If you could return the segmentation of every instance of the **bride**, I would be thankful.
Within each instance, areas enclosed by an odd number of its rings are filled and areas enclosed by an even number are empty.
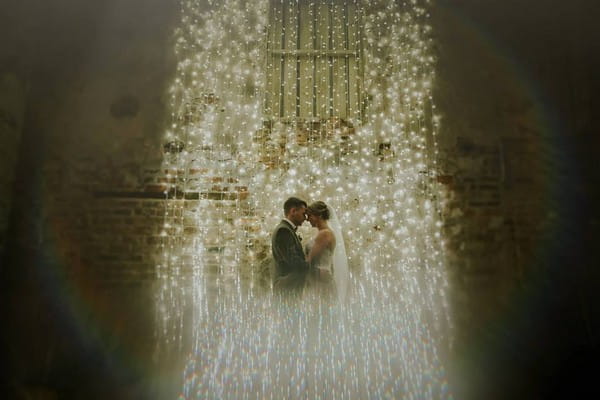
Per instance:
[[[336,297],[342,303],[345,299],[347,291],[349,274],[345,247],[340,224],[334,211],[322,201],[317,201],[307,206],[307,217],[311,226],[318,229],[317,235],[306,246],[307,261],[311,267],[307,287],[321,298],[332,299]]]

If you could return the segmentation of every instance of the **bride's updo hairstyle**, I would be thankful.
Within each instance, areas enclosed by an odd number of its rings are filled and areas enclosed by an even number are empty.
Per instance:
[[[310,214],[315,215],[320,217],[324,220],[328,220],[330,217],[330,213],[329,209],[325,203],[321,201],[317,201],[310,204],[307,208],[307,212]]]

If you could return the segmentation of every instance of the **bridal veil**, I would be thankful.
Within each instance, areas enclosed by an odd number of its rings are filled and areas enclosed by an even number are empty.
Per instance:
[[[328,207],[330,212],[329,225],[330,228],[334,234],[336,242],[333,257],[333,273],[338,299],[341,303],[345,301],[347,294],[349,282],[349,272],[347,255],[340,222],[335,211],[329,205]]]

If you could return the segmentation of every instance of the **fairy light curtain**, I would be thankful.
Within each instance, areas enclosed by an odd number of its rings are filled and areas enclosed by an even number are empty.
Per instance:
[[[162,237],[163,260],[158,266],[157,313],[161,343],[184,345],[189,329],[203,360],[190,360],[190,376],[207,381],[202,393],[238,393],[231,387],[211,388],[219,365],[229,365],[229,374],[261,364],[264,337],[233,330],[238,326],[262,320],[255,302],[269,287],[270,233],[282,217],[282,202],[290,195],[327,202],[335,208],[344,230],[353,279],[350,300],[365,326],[386,334],[389,341],[351,350],[346,356],[374,362],[383,354],[397,355],[403,375],[382,370],[373,382],[374,394],[408,389],[418,398],[438,398],[430,393],[432,372],[441,365],[437,347],[439,334],[451,327],[440,213],[442,198],[435,182],[439,120],[432,95],[435,62],[428,11],[430,0],[204,0],[182,0],[181,23],[175,34],[177,73],[170,91],[172,124],[165,136],[166,201]],[[263,396],[277,396],[285,380],[265,366],[274,387],[257,389]],[[236,345],[249,342],[254,344],[241,350],[249,359],[236,359]],[[370,342],[362,333],[349,331],[355,343]],[[312,230],[303,226],[300,233],[307,239]],[[390,381],[392,389],[377,384]],[[268,336],[277,341],[276,329]],[[307,361],[301,368],[313,368]]]

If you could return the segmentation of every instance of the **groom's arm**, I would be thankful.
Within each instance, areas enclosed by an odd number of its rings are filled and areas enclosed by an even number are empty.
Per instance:
[[[308,264],[306,261],[302,252],[298,251],[296,239],[292,231],[285,229],[281,229],[277,232],[276,241],[278,249],[283,259],[285,259],[292,272],[304,271],[308,270]]]

